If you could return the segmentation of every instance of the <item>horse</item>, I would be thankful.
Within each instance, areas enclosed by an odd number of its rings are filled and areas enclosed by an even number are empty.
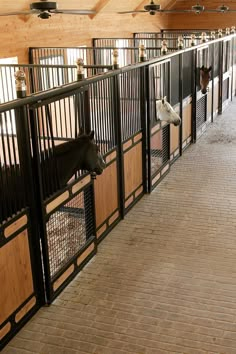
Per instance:
[[[40,168],[42,179],[42,195],[44,201],[59,190],[65,187],[68,182],[78,170],[87,170],[93,179],[97,175],[101,175],[106,166],[105,162],[99,150],[99,148],[94,141],[94,130],[87,134],[80,134],[74,139],[56,146],[53,149],[53,154],[49,154],[49,150],[40,154]],[[0,167],[0,193],[1,197],[0,210],[0,224],[10,216],[28,205],[29,199],[29,192],[26,185],[25,177],[22,172],[20,164],[15,165]],[[35,160],[31,159],[31,164],[34,164]]]
[[[200,69],[200,85],[202,94],[206,94],[207,92],[207,88],[209,84],[210,78],[210,72],[212,69],[211,65],[209,68],[204,67],[204,64]]]
[[[165,97],[161,99],[156,101],[156,119],[158,122],[158,119],[162,121],[164,121],[168,123],[173,124],[178,127],[181,123],[181,119],[170,104],[166,99],[166,95]]]

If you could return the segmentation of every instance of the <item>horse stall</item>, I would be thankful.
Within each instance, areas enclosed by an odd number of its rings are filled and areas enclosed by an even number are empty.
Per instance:
[[[37,225],[37,212],[34,201],[34,189],[32,173],[32,159],[31,142],[28,124],[28,118],[26,108],[21,100],[11,103],[1,104],[0,107],[0,185],[1,201],[0,208],[0,282],[5,285],[1,287],[0,298],[0,348],[23,326],[44,303],[43,277],[41,261],[39,237]]]
[[[70,84],[70,80],[75,80],[76,68],[68,59],[75,60],[88,50],[75,48],[69,53],[66,48],[31,48],[30,54],[34,65],[1,66],[0,73],[25,69],[28,96],[13,93],[14,80],[3,83],[6,103],[0,104],[0,189],[3,202],[0,207],[0,282],[5,284],[0,293],[0,348],[4,345],[33,315],[43,304],[50,304],[90,259],[95,255],[100,242],[146,192],[151,192],[168,172],[173,163],[182,153],[204,130],[218,109],[230,99],[235,86],[230,82],[232,75],[235,82],[232,64],[235,60],[234,35],[188,48],[102,74],[106,63],[94,63],[90,48],[91,62],[85,57],[87,66],[98,65],[92,69],[102,73]],[[182,120],[181,125],[175,126],[159,119],[157,112],[157,100],[169,103]],[[199,70],[202,65],[212,67],[212,80],[207,94],[200,93]],[[82,142],[93,146],[92,151],[96,151],[96,168],[89,167],[88,163],[94,162],[94,155],[84,153]],[[96,49],[104,59],[114,49],[101,47]],[[106,163],[106,169],[102,161],[101,154]],[[227,57],[222,61],[223,53]]]
[[[182,89],[182,99],[183,97],[182,104],[182,140],[181,138],[182,151],[186,150],[186,149],[191,143],[193,139],[193,109],[192,100],[193,102],[193,96],[194,74],[194,63],[193,58],[194,52],[189,50],[182,54],[182,78],[183,82]]]
[[[212,82],[209,82],[208,91],[203,93],[201,81],[205,79],[201,71],[204,71],[200,68],[209,68],[212,64],[212,56],[210,59],[210,54],[209,45],[204,45],[197,49],[196,54],[196,91],[195,100],[196,98],[195,107],[195,112],[196,116],[194,124],[194,139],[198,139],[206,129],[209,122],[211,122],[211,116],[212,94]],[[210,112],[210,115],[207,113]],[[210,109],[207,108],[210,107]]]
[[[232,98],[232,84],[233,64],[233,52],[232,39],[225,37],[222,43],[222,52],[223,50],[222,57],[223,64],[222,67],[222,96],[221,94],[222,99],[221,104],[222,108],[222,112],[228,104],[229,102]]]
[[[168,124],[159,120],[156,114],[156,101],[166,96],[168,101],[170,100],[170,58],[165,60],[149,65],[148,70],[149,92],[148,112],[149,118],[147,123],[148,129],[148,149],[149,153],[148,158],[148,171],[149,169],[148,187],[149,193],[155,187],[168,172],[170,167],[170,128]]]
[[[17,94],[15,86],[15,73],[20,70],[25,74],[26,93],[30,94],[43,91],[67,84],[78,80],[78,76],[77,65],[72,65],[56,64],[50,63],[52,64],[0,64],[0,77],[2,89],[0,100],[2,103],[10,101],[17,98]],[[84,65],[83,68],[84,72],[83,76],[86,78],[92,76],[98,69],[100,73],[113,68],[109,65]]]

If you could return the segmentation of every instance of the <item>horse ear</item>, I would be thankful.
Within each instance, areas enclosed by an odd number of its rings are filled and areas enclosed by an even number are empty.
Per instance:
[[[209,72],[212,70],[212,66],[211,65],[208,69],[208,73]]]
[[[93,140],[94,138],[94,131],[91,131],[88,135],[90,140]]]
[[[166,103],[167,99],[167,96],[164,96],[164,100]]]
[[[201,66],[200,70],[204,70],[204,65],[202,65],[202,68]]]

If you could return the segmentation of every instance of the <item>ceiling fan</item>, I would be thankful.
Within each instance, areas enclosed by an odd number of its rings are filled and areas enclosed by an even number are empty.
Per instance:
[[[42,19],[46,19],[50,18],[52,14],[62,14],[83,15],[89,15],[97,13],[93,10],[89,10],[69,9],[58,9],[57,6],[57,2],[55,1],[39,0],[41,1],[31,3],[30,5],[30,9],[29,10],[21,11],[17,11],[2,13],[0,11],[0,16],[22,15],[26,15],[35,14],[40,18]]]
[[[208,12],[223,13],[231,11],[236,11],[236,10],[230,10],[229,7],[223,4],[217,9],[207,9],[203,6],[198,3],[197,4],[192,6],[191,9],[180,9],[166,10],[162,10],[160,4],[155,4],[153,0],[151,0],[149,4],[144,6],[144,10],[123,11],[117,13],[121,14],[134,13],[132,14],[139,13],[143,13],[147,12],[151,15],[155,15],[157,13],[192,13],[199,14],[203,12]]]
[[[223,4],[222,5],[217,8],[218,9],[212,10],[208,10],[211,12],[225,13],[230,12],[236,12],[236,11],[235,9],[231,9],[227,6]]]

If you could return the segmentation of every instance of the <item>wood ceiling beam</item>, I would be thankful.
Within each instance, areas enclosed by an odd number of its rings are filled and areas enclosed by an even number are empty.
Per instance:
[[[178,0],[165,0],[167,1],[162,1],[161,4],[162,9],[170,9],[174,6],[177,1]]]
[[[96,4],[92,10],[96,11],[96,14],[89,15],[90,18],[92,19],[101,12],[102,9],[108,4],[110,0],[99,0]]]

